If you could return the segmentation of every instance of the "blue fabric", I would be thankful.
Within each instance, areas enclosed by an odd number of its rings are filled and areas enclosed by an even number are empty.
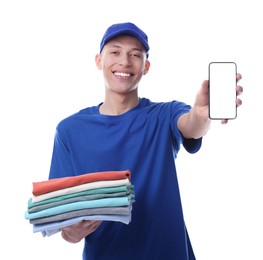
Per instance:
[[[104,34],[100,44],[100,54],[105,44],[115,37],[122,35],[129,35],[135,37],[140,41],[142,45],[145,49],[146,53],[148,54],[150,48],[148,42],[148,38],[146,34],[139,28],[134,24],[129,22],[125,23],[120,23],[111,25],[106,31],[105,34]]]
[[[175,159],[182,144],[189,153],[196,153],[201,148],[202,138],[195,140],[184,139],[177,128],[177,120],[184,113],[189,112],[190,106],[177,101],[161,103],[155,103],[142,97],[138,106],[119,116],[108,116],[99,114],[99,106],[89,107],[63,120],[58,124],[55,137],[54,148],[50,172],[50,178],[54,178],[77,175],[88,172],[129,169],[131,173],[131,182],[134,186],[136,201],[133,205],[132,220],[128,226],[121,223],[103,222],[95,232],[86,237],[83,255],[83,259],[94,260],[135,260],[156,260],[191,260],[195,259],[188,234],[185,226],[176,172]]]
[[[49,223],[38,224],[34,224],[33,227],[33,231],[34,233],[41,232],[43,237],[53,235],[59,232],[61,228],[69,226],[77,223],[83,220],[96,220],[100,221],[101,220],[120,222],[124,224],[128,224],[131,220],[131,215],[113,215],[107,214],[103,215],[97,214],[99,215],[93,215],[76,217],[68,219],[61,221],[57,221]]]

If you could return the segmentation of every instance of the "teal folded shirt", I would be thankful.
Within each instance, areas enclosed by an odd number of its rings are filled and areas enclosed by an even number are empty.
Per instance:
[[[32,198],[31,197],[28,201],[28,208],[30,208],[41,205],[55,202],[60,201],[71,198],[86,195],[90,195],[106,193],[126,192],[127,192],[127,195],[131,193],[134,193],[134,186],[132,185],[121,185],[123,186],[109,187],[99,188],[88,190],[86,190],[70,194],[63,195],[55,197],[37,202],[32,202]]]
[[[26,210],[24,217],[29,220],[32,219],[50,216],[63,213],[64,212],[66,212],[88,208],[92,208],[122,206],[127,206],[134,202],[134,196],[130,195],[127,196],[111,198],[107,198],[95,200],[86,201],[82,201],[66,204],[43,210],[42,210],[38,212],[30,213]]]

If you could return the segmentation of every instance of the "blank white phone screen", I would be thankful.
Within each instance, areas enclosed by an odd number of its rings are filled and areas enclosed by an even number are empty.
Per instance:
[[[237,115],[236,96],[236,73],[237,69],[236,67],[236,63],[232,62],[211,62],[209,65],[209,117],[212,119],[235,119]]]

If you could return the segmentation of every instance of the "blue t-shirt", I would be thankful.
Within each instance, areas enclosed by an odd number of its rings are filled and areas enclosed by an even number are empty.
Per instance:
[[[152,102],[148,99],[142,97],[138,105],[124,114],[113,116],[99,114],[99,106],[88,107],[62,120],[57,127],[55,138],[49,178],[54,178],[84,174],[89,172],[119,170],[131,170],[131,181],[134,186],[135,200],[133,204],[132,219],[128,225],[116,222],[104,221],[96,231],[85,238],[85,244],[83,252],[83,259],[92,260],[189,260],[195,259],[184,221],[175,164],[175,159],[182,143],[187,152],[196,153],[201,147],[202,139],[184,139],[177,127],[177,120],[183,114],[189,111],[190,106],[178,101],[166,102]]]

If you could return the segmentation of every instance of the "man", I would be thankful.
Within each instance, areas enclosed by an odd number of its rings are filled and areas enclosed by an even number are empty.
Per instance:
[[[182,102],[176,101],[158,103],[138,96],[138,88],[141,78],[148,73],[150,66],[148,58],[149,52],[149,45],[147,36],[142,30],[132,23],[121,23],[110,26],[105,33],[100,44],[100,53],[96,55],[96,65],[103,73],[105,85],[105,98],[101,104],[86,108],[62,120],[57,127],[49,179],[61,177],[78,175],[89,172],[119,170],[130,169],[134,188],[136,201],[133,205],[131,224],[126,225],[122,223],[102,221],[84,221],[62,229],[61,233],[63,238],[68,242],[75,243],[85,239],[83,254],[83,259],[94,260],[140,260],[191,260],[195,258],[184,221],[175,165],[175,159],[182,144],[189,153],[195,153],[200,149],[203,137],[208,131],[210,124],[210,120],[208,116],[208,80],[203,82],[192,107]],[[237,94],[242,93],[242,87],[237,85]],[[237,106],[241,105],[241,100],[237,98]],[[241,79],[241,75],[237,73],[237,80]],[[226,119],[221,123],[227,123]]]

